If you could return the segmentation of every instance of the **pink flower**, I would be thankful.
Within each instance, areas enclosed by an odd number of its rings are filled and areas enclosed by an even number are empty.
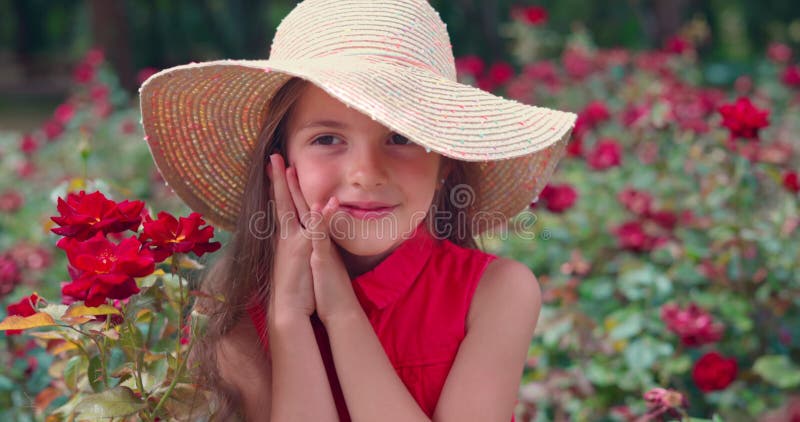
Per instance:
[[[86,84],[94,80],[96,71],[94,67],[86,63],[79,63],[73,71],[73,79],[76,83],[81,84]]]
[[[767,55],[769,59],[776,63],[780,64],[787,63],[792,56],[792,52],[791,48],[787,45],[782,43],[773,42],[768,46]]]
[[[20,151],[27,155],[34,153],[39,147],[38,143],[35,137],[30,134],[25,134],[20,140],[20,146],[19,144]]]
[[[585,51],[575,48],[567,48],[562,55],[562,63],[568,75],[575,79],[580,80],[584,79],[594,71],[591,58]]]
[[[673,230],[677,224],[678,218],[676,214],[669,211],[652,211],[646,216],[648,220],[650,220],[654,222],[663,228],[669,230]]]
[[[16,190],[12,189],[8,189],[0,195],[0,213],[6,213],[10,214],[15,213],[23,206],[24,202],[24,197]]]
[[[617,195],[617,198],[620,203],[624,205],[627,210],[638,216],[647,216],[651,211],[653,197],[647,192],[630,188],[626,188]]]
[[[0,255],[0,298],[5,296],[14,290],[14,289],[21,281],[21,269],[10,253],[6,252],[1,254]]]
[[[694,303],[690,303],[686,309],[682,309],[676,304],[667,304],[662,306],[661,311],[661,317],[668,329],[680,337],[681,342],[685,345],[691,347],[696,347],[705,344],[715,343],[721,339],[724,331],[724,327],[721,323],[715,322],[711,314],[701,308]]]
[[[109,91],[110,91],[107,85],[103,84],[98,84],[93,86],[90,90],[90,98],[95,102],[104,102],[108,99]]]
[[[604,170],[621,165],[622,157],[622,150],[621,146],[616,140],[607,138],[605,139],[601,139],[595,146],[594,150],[590,151],[587,157],[587,162],[592,169],[597,170]]]
[[[63,133],[64,129],[63,125],[58,120],[52,119],[44,123],[43,128],[42,128],[48,141],[52,141],[58,138]]]
[[[651,418],[661,417],[676,418],[680,419],[682,416],[677,408],[688,408],[688,400],[684,394],[674,390],[669,390],[662,388],[654,388],[644,393],[644,398],[647,403],[647,415]]]
[[[783,72],[781,77],[781,81],[786,85],[793,88],[797,88],[800,87],[800,66],[796,65],[792,66],[787,66]]]
[[[74,115],[75,111],[75,106],[67,102],[59,105],[54,112],[54,120],[62,124],[63,125],[67,125]]]

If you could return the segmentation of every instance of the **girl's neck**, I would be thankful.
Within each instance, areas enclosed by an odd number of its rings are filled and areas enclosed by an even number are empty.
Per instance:
[[[337,245],[339,253],[351,279],[352,280],[365,273],[370,271],[374,268],[390,255],[399,245],[396,245],[386,251],[376,255],[365,256],[355,255],[342,248]]]

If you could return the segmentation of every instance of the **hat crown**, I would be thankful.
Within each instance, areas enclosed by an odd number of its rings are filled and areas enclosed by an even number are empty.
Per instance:
[[[435,9],[426,0],[305,0],[294,8],[281,22],[277,29],[270,51],[270,60],[290,60],[340,56],[367,56],[404,65],[426,69],[456,82],[455,63],[449,36],[446,26]]]

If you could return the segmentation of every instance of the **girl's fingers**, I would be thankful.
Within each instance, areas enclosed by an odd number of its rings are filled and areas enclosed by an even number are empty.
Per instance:
[[[309,207],[300,189],[295,166],[287,169],[287,176],[288,186],[294,205],[297,210],[299,215],[298,218],[304,228],[308,228],[307,220],[309,212]]]
[[[276,205],[277,216],[280,227],[286,219],[294,220],[291,215],[295,210],[287,183],[286,178],[286,171],[282,156],[279,154],[271,154],[270,158],[272,174],[271,179]],[[293,225],[291,221],[288,221],[289,227],[297,227],[297,224]]]

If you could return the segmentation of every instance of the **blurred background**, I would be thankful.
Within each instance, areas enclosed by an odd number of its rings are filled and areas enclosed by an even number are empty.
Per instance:
[[[487,250],[526,263],[536,275],[543,292],[543,310],[530,348],[515,410],[519,421],[800,421],[800,158],[800,3],[795,0],[439,0],[431,2],[449,28],[460,82],[525,103],[571,111],[579,114],[566,154],[548,185],[528,210],[536,217],[518,219],[524,232],[483,239]],[[118,207],[125,201],[144,201],[150,217],[163,210],[180,217],[190,212],[165,182],[152,163],[139,120],[137,88],[148,77],[162,69],[194,61],[267,58],[274,30],[296,2],[280,0],[0,0],[0,317],[15,314],[33,291],[53,304],[68,303],[61,286],[72,278],[52,217],[69,214],[64,220],[93,221],[99,205],[70,196],[70,205],[57,202],[79,191],[99,191]],[[102,387],[88,374],[99,367],[43,333],[4,335],[0,356],[0,420],[66,420],[80,399],[95,403]],[[162,394],[179,358],[167,358],[180,338],[181,309],[158,313],[161,326],[136,320],[132,331],[148,334],[137,350],[146,351],[145,387],[132,385],[122,351],[112,363],[111,383],[125,383],[139,394]],[[184,417],[180,406],[157,409],[132,394],[128,403],[166,419]],[[216,229],[213,237],[226,244],[230,234]],[[187,272],[201,268],[190,260]]]
[[[297,2],[286,0],[114,0],[0,0],[0,128],[30,129],[67,91],[71,82],[71,68],[83,53],[93,47],[102,48],[125,89],[132,93],[137,86],[137,72],[144,68],[160,69],[189,62],[225,58],[266,59],[275,27]],[[706,77],[711,84],[730,84],[739,75],[749,71],[771,42],[800,43],[800,5],[794,0],[629,0],[603,1],[580,0],[536,1],[548,11],[548,25],[556,35],[563,36],[579,29],[588,31],[596,45],[603,48],[618,47],[636,49],[659,48],[681,30],[694,37],[699,59],[707,69]],[[488,62],[509,61],[512,51],[508,39],[499,28],[510,19],[512,6],[526,5],[524,1],[502,0],[433,0],[432,4],[448,24],[456,55],[476,54]]]

